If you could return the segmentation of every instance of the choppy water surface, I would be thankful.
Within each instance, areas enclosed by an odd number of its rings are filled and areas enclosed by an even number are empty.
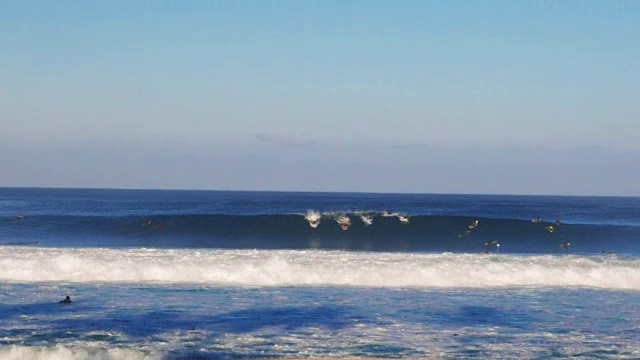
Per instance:
[[[406,289],[319,287],[230,287],[155,285],[95,285],[60,283],[48,284],[5,284],[0,287],[2,347],[0,355],[5,357],[12,352],[23,354],[54,354],[67,351],[80,359],[86,355],[108,354],[109,349],[124,348],[128,352],[112,353],[112,357],[168,358],[217,357],[231,358],[292,356],[297,357],[323,356],[328,357],[431,357],[448,356],[505,358],[560,357],[579,356],[586,357],[637,358],[640,354],[640,294],[634,292],[582,289]],[[76,302],[71,305],[52,303],[57,294],[69,294]]]

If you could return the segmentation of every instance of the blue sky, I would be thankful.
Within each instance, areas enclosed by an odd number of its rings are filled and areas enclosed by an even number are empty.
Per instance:
[[[15,1],[0,3],[0,151],[0,186],[42,186],[347,191],[640,195],[640,102],[640,3],[633,1],[432,2],[418,1],[224,1],[148,2]]]

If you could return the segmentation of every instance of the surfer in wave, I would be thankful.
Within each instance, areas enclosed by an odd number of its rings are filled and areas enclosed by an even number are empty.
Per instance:
[[[475,231],[479,223],[480,222],[476,219],[477,220],[473,220],[467,227],[468,230],[466,230],[462,233],[458,235],[458,238],[465,238],[470,235],[473,231]]]
[[[485,253],[486,254],[488,254],[489,253],[488,248],[489,246],[494,245],[496,246],[496,252],[499,252],[500,246],[500,245],[497,241],[493,240],[491,240],[484,243]]]
[[[373,219],[373,217],[367,214],[364,214],[360,216],[360,218],[365,225],[366,226],[372,225]]]
[[[312,210],[308,210],[306,216],[305,214],[305,218],[308,222],[311,228],[316,228],[319,226],[321,217],[320,213]]]
[[[147,217],[145,220],[141,225],[142,227],[154,229],[158,229],[158,230],[163,228],[163,223],[153,223],[148,212]]]
[[[349,217],[345,215],[341,215],[337,218],[337,222],[342,230],[346,230],[350,227],[351,223],[351,221]]]

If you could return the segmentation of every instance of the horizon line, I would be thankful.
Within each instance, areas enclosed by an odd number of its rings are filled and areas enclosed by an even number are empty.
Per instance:
[[[120,191],[173,191],[178,192],[182,191],[187,192],[238,192],[273,193],[328,194],[361,194],[384,195],[434,195],[457,196],[510,196],[533,197],[595,197],[618,198],[640,198],[640,195],[603,195],[557,194],[524,194],[502,193],[460,193],[438,192],[397,192],[392,191],[388,192],[378,191],[345,191],[309,190],[258,190],[254,189],[250,190],[244,189],[215,189],[161,188],[136,188],[114,187],[76,187],[54,186],[47,187],[43,186],[8,186],[0,185],[0,189],[35,189],[44,190],[103,190],[107,191],[111,190]]]

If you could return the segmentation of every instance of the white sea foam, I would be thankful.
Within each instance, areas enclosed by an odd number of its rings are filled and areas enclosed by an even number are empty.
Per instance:
[[[71,282],[156,283],[191,283],[227,286],[335,286],[413,288],[427,288],[540,287],[589,287],[615,289],[640,290],[640,259],[611,256],[526,256],[465,254],[365,253],[333,251],[212,250],[190,249],[171,250],[163,249],[95,249],[0,247],[0,281],[29,283],[54,281]]]
[[[75,359],[79,360],[83,359],[102,360],[114,359],[141,360],[162,359],[161,354],[154,352],[147,352],[135,350],[118,348],[112,348],[106,349],[99,347],[83,347],[79,348],[73,347],[67,347],[60,345],[51,347],[39,346],[21,346],[13,345],[0,347],[0,359],[9,360],[66,360]]]
[[[306,214],[305,215],[305,219],[307,219],[309,221],[316,221],[320,220],[321,216],[322,215],[318,212],[313,210],[308,210]]]
[[[312,210],[308,210],[305,216],[305,218],[309,223],[309,224],[312,228],[316,228],[318,227],[320,223],[321,215],[319,212]]]

